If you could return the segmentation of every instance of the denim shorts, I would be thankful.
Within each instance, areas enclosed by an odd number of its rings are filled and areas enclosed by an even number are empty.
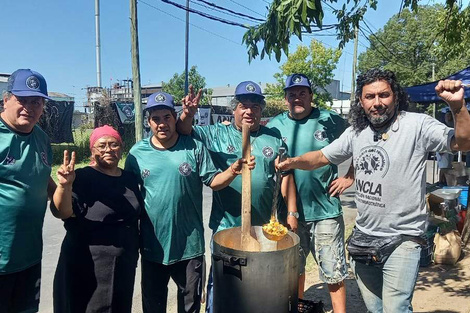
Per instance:
[[[301,273],[305,272],[306,259],[309,253],[311,252],[319,266],[319,276],[322,281],[328,284],[336,284],[342,282],[348,275],[345,255],[344,236],[344,221],[342,216],[318,221],[308,222],[303,222],[299,221],[298,230],[298,234],[300,238],[300,244],[302,251],[301,256]]]

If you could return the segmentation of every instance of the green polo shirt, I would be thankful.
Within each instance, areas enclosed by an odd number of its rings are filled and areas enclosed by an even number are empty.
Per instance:
[[[0,119],[0,274],[8,274],[21,271],[41,262],[43,244],[42,239],[42,230],[47,201],[47,187],[51,171],[52,153],[49,137],[36,125],[30,134],[24,134],[18,133],[8,127],[4,121]]]
[[[125,169],[135,173],[139,178],[142,193],[145,203],[145,209],[141,221],[141,251],[142,257],[150,261],[168,265],[184,260],[190,259],[204,254],[205,249],[204,240],[202,201],[202,193],[203,183],[208,186],[218,172],[213,164],[208,152],[202,144],[189,136],[180,135],[175,145],[168,149],[159,149],[150,142],[150,137],[135,144],[130,151],[126,160]]]
[[[342,134],[345,128],[345,122],[339,115],[332,111],[321,109],[313,108],[311,114],[302,120],[295,120],[289,117],[288,112],[281,113],[268,122],[267,126],[281,134],[284,141],[287,145],[291,156],[299,156],[307,152],[319,150],[328,145]],[[340,201],[338,197],[331,197],[328,192],[328,187],[332,181],[338,177],[338,170],[336,165],[331,164],[312,171],[294,170],[294,176],[298,192],[297,199],[298,211],[303,214],[306,221],[314,221],[337,217],[342,214],[342,210]]]
[[[275,183],[274,179],[275,171],[274,162],[281,146],[286,147],[279,135],[264,126],[260,126],[259,130],[250,134],[252,153],[255,157],[256,165],[251,175],[252,202],[252,225],[262,225],[269,222],[273,200],[273,195]],[[233,125],[224,125],[219,123],[214,125],[193,127],[192,135],[203,142],[209,151],[216,167],[224,172],[233,162],[242,157],[242,133]],[[213,192],[213,200],[209,226],[214,232],[241,225],[241,198],[242,182],[241,175],[238,175],[229,186],[221,190]]]

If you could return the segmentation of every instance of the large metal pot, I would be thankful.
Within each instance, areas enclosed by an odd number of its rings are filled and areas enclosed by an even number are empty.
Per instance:
[[[255,252],[243,251],[241,245],[241,227],[223,230],[214,235],[212,260],[214,289],[213,290],[213,308],[215,313],[294,313],[298,312],[299,245],[299,237],[290,231],[284,239],[276,243],[268,240],[262,235],[262,230],[260,226],[254,226],[253,228],[261,245],[261,252]]]

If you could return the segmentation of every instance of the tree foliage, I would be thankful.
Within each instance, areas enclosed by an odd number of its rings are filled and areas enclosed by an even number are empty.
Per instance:
[[[266,21],[254,27],[252,27],[243,35],[243,42],[247,45],[248,57],[250,61],[258,56],[262,59],[266,56],[270,57],[273,53],[279,63],[282,53],[289,54],[289,50],[290,38],[294,35],[302,41],[302,32],[310,33],[318,29],[324,29],[333,27],[336,29],[337,37],[340,42],[339,47],[342,48],[344,44],[354,37],[354,27],[359,27],[359,23],[369,8],[376,9],[378,0],[369,0],[365,1],[357,0],[347,0],[340,9],[336,9],[331,6],[337,4],[337,0],[273,0],[269,6]],[[339,23],[332,25],[323,25],[322,21],[324,16],[323,5],[330,6],[334,10],[332,11]],[[446,9],[455,16],[456,11],[458,14],[461,4],[461,0],[446,0]],[[419,2],[424,3],[424,0],[405,0],[401,3],[403,8],[410,8],[415,12],[419,11]],[[460,29],[457,25],[449,24],[447,29],[452,33],[448,40],[453,43],[452,34]],[[258,44],[262,45],[261,52],[259,51]],[[468,23],[469,19],[460,23]]]
[[[274,75],[274,77],[278,82],[274,84],[267,84],[265,91],[269,99],[284,99],[284,90],[285,80],[287,76],[296,73],[301,73],[305,75],[311,80],[314,97],[314,101],[318,106],[329,107],[328,103],[332,101],[331,95],[325,89],[327,85],[331,83],[334,77],[333,71],[336,69],[337,64],[342,52],[338,49],[325,48],[319,41],[312,40],[309,46],[299,45],[294,53],[289,55],[285,63],[280,66],[281,72]]]
[[[162,90],[172,95],[176,103],[179,103],[185,95],[185,72],[181,73],[182,74],[175,73],[171,79],[166,83],[164,82],[162,85]],[[212,89],[204,90],[206,86],[205,78],[197,71],[197,66],[192,66],[189,71],[188,78],[189,84],[192,85],[196,93],[200,89],[204,89],[203,95],[200,101],[201,105],[207,104],[208,95],[212,95]]]
[[[267,98],[266,101],[266,106],[263,110],[262,113],[262,117],[272,117],[277,115],[287,110],[284,99],[272,98]]]
[[[406,9],[395,15],[385,24],[384,28],[369,36],[370,47],[359,56],[358,70],[362,72],[373,67],[377,67],[394,71],[402,86],[410,86],[427,83],[433,81],[432,72],[434,63],[435,72],[434,81],[446,77],[470,65],[470,52],[468,48],[470,44],[470,7],[460,11],[456,7],[450,12],[440,5],[420,6],[414,11]],[[457,28],[461,31],[449,33],[447,29]],[[422,111],[423,107],[418,105],[415,110]]]
[[[435,79],[445,77],[469,65],[464,60],[469,60],[470,54],[468,47],[470,43],[470,33],[468,27],[460,32],[457,45],[462,48],[449,47],[446,43],[441,30],[449,20],[447,18],[448,13],[442,5],[420,7],[418,11],[403,10],[400,14],[394,16],[385,24],[384,28],[369,36],[370,47],[360,55],[358,69],[362,72],[373,67],[378,67],[394,71],[403,86],[408,86],[430,82],[432,78],[432,64],[435,64]],[[468,8],[459,14],[467,14]]]

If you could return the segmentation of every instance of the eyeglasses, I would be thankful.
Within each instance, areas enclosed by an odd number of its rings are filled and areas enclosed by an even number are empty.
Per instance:
[[[120,148],[121,146],[120,144],[115,142],[110,142],[112,143],[101,143],[98,145],[93,147],[97,150],[101,153],[107,152],[106,151],[108,146],[109,148],[109,149],[114,151]]]

